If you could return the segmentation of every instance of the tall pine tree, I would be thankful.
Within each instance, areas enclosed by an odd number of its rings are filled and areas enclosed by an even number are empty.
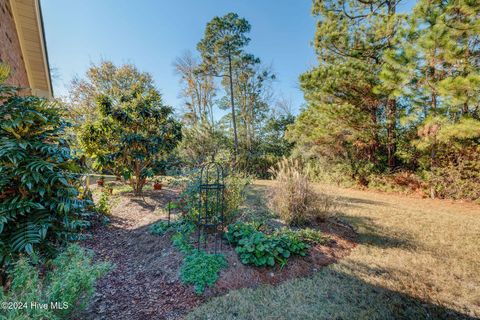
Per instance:
[[[317,30],[314,43],[320,65],[301,76],[300,81],[310,108],[304,112],[320,112],[318,119],[325,121],[338,121],[342,125],[333,130],[322,130],[327,137],[322,141],[330,141],[338,146],[340,136],[344,141],[340,145],[344,146],[343,154],[350,154],[351,162],[363,163],[367,172],[373,168],[382,169],[382,163],[386,161],[390,166],[394,167],[395,143],[395,134],[397,123],[397,102],[395,96],[383,90],[375,90],[381,84],[379,76],[384,63],[383,56],[385,51],[390,49],[395,45],[396,33],[402,17],[396,14],[397,1],[360,1],[356,0],[328,1],[314,1],[313,12],[318,18]],[[356,168],[352,174],[358,177],[360,171]]]

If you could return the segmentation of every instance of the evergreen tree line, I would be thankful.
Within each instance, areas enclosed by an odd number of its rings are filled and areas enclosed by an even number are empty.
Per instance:
[[[338,182],[355,181],[363,185],[382,185],[389,184],[418,190],[431,196],[476,199],[480,196],[480,3],[475,0],[419,0],[410,13],[404,13],[405,1],[397,0],[334,0],[314,0],[313,13],[317,18],[317,28],[313,43],[318,59],[318,65],[300,76],[300,84],[308,105],[286,132],[290,141],[296,141],[295,154],[306,159],[317,178],[334,180]]]

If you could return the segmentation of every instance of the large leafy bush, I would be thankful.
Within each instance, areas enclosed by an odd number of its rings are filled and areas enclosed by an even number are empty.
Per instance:
[[[45,272],[31,265],[26,258],[19,259],[10,273],[13,278],[10,289],[5,293],[0,289],[0,302],[2,306],[2,319],[62,319],[69,318],[73,315],[78,315],[85,307],[93,293],[96,280],[106,273],[111,267],[108,263],[92,264],[93,253],[81,248],[77,245],[72,245],[45,266],[48,271]],[[48,308],[41,308],[38,306],[47,304]],[[32,303],[37,303],[37,307],[32,307]]]
[[[87,209],[88,201],[80,199],[77,187],[77,177],[71,172],[73,160],[69,147],[62,137],[67,124],[62,117],[62,110],[47,100],[30,96],[18,96],[13,88],[0,85],[0,209],[0,266],[10,261],[13,255],[22,252],[31,254],[35,251],[45,252],[51,245],[66,240],[80,239],[78,231],[89,224],[88,219],[90,214]]]
[[[94,168],[111,171],[117,175],[122,176],[128,181],[136,194],[141,193],[148,177],[152,177],[164,169],[164,159],[176,146],[181,137],[181,124],[173,118],[173,110],[163,102],[161,95],[156,88],[150,75],[139,71],[132,65],[117,67],[107,62],[97,67],[93,66],[88,74],[102,73],[104,68],[108,69],[107,76],[101,80],[102,86],[88,93],[96,98],[88,97],[84,103],[90,104],[88,112],[92,115],[86,115],[79,130],[78,135],[81,147],[85,154],[94,159]],[[92,84],[97,81],[93,77]]]

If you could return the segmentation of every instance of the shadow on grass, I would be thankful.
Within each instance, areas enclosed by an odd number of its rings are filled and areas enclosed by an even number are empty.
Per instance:
[[[376,285],[370,284],[359,278],[353,273],[358,271],[335,267],[326,267],[313,277],[293,280],[276,286],[264,286],[257,289],[243,289],[231,292],[226,296],[218,297],[202,305],[187,316],[187,319],[348,319],[477,319],[472,316],[449,308]],[[380,270],[361,270],[359,272],[376,273]],[[362,267],[368,269],[368,265]]]
[[[342,205],[349,207],[358,207],[362,205],[370,205],[388,207],[389,205],[388,203],[380,201],[377,201],[359,198],[342,196],[341,195],[337,195],[337,201]]]
[[[358,235],[356,242],[360,244],[376,246],[382,248],[392,248],[396,247],[399,248],[412,249],[416,247],[416,246],[413,240],[408,238],[407,234],[403,234],[400,236],[395,236],[394,233],[387,230],[381,229],[377,226],[375,224],[372,218],[363,216],[348,216],[338,212],[338,218],[343,221],[345,221],[354,228],[355,231]]]
[[[355,241],[361,244],[372,245],[384,248],[394,247],[409,248],[414,248],[414,243],[403,235],[400,237],[395,237],[392,232],[379,229],[375,224],[372,218],[368,217],[354,217],[345,215],[341,212],[338,212],[334,215],[352,227],[359,236]],[[268,197],[268,186],[260,185],[250,185],[246,191],[246,204],[251,209],[248,213],[254,219],[262,220],[272,218],[273,214],[269,209],[266,204]],[[341,207],[356,206],[356,204],[364,204],[380,206],[388,206],[388,204],[383,202],[357,198],[341,196],[337,198]]]

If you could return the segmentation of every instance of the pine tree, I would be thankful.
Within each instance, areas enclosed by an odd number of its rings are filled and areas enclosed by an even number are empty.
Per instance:
[[[387,136],[387,161],[392,167],[394,163],[396,121],[397,117],[397,103],[395,97],[387,92],[376,90],[380,83],[379,75],[384,64],[383,53],[395,45],[395,36],[400,19],[396,12],[397,1],[369,1],[345,0],[343,1],[314,1],[313,13],[319,18],[314,44],[319,60],[319,66],[301,76],[300,81],[307,100],[316,112],[326,112],[329,105],[332,110],[322,118],[342,119],[346,127],[342,128],[348,134],[342,134],[346,144],[353,148],[356,159],[380,168],[382,160],[382,127],[386,126]],[[326,131],[326,135],[334,135],[333,131]]]
[[[197,48],[201,53],[203,61],[203,73],[211,75],[226,78],[228,83],[227,88],[230,97],[231,115],[233,131],[234,149],[234,158],[238,153],[238,140],[236,114],[234,91],[234,78],[235,60],[242,56],[244,48],[247,46],[250,40],[246,35],[250,31],[251,27],[247,20],[240,18],[236,13],[229,13],[222,17],[214,17],[207,25],[205,31],[204,38],[198,43]]]
[[[420,166],[428,171],[430,176],[442,166],[442,159],[448,158],[447,154],[454,154],[459,152],[457,141],[463,141],[461,146],[467,146],[480,137],[478,133],[478,119],[480,71],[480,6],[476,2],[445,0],[432,1],[422,0],[416,5],[410,20],[402,50],[408,66],[405,79],[409,79],[402,91],[412,97],[412,105],[410,119],[414,119],[417,126],[419,139],[413,141],[416,148],[429,158],[420,161]],[[431,177],[431,197],[435,197],[436,183]]]

